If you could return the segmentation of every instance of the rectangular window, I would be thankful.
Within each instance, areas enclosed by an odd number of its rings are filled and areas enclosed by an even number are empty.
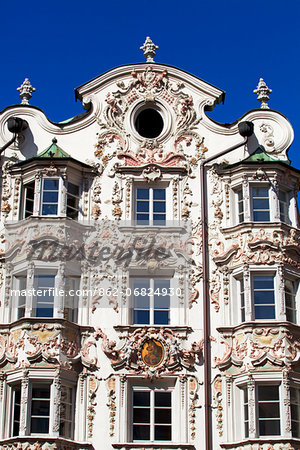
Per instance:
[[[77,322],[78,316],[78,293],[80,281],[80,277],[66,277],[65,288],[65,297],[64,314],[64,318],[72,322]]]
[[[289,206],[288,195],[286,191],[280,190],[279,192],[279,196],[280,216],[280,220],[285,223],[290,224],[289,213],[288,215]]]
[[[243,191],[241,187],[240,189],[236,191],[238,208],[238,222],[240,223],[244,222],[244,204]]]
[[[249,404],[248,399],[248,390],[246,387],[243,391],[244,397],[244,403],[243,407],[244,411],[244,429],[245,437],[249,437],[249,412],[248,408]]]
[[[242,278],[238,280],[239,286],[239,290],[241,306],[241,321],[244,322],[245,320],[245,298],[244,283],[244,279]]]
[[[172,403],[171,392],[167,391],[161,391],[152,389],[154,390],[142,391],[133,391],[133,416],[132,433],[133,441],[172,441]]]
[[[12,403],[13,407],[12,416],[13,414],[12,421],[12,436],[19,436],[20,418],[21,397],[21,388],[20,384],[17,385],[13,386],[12,391]]]
[[[50,385],[42,384],[33,384],[32,387],[31,405],[31,409],[30,432],[33,434],[45,434],[49,433],[50,406]]]
[[[42,190],[42,194],[41,215],[57,215],[58,213],[59,190],[59,179],[54,179],[48,178],[50,179],[43,179]]]
[[[77,219],[78,218],[79,208],[79,186],[73,184],[69,182],[68,181],[67,198],[67,217],[69,217],[73,219]]]
[[[32,182],[24,185],[24,212],[23,217],[26,218],[33,215],[34,205],[34,195],[35,183],[34,181]]]
[[[269,196],[269,187],[251,187],[252,207],[252,211],[253,221],[258,222],[266,222],[270,221],[270,217]]]
[[[291,414],[292,432],[292,436],[296,438],[300,438],[300,389],[295,388],[291,387],[290,391],[291,409]]]
[[[253,288],[254,313],[255,319],[275,319],[275,303],[274,280],[274,276],[270,275],[254,275],[252,280]]]
[[[37,290],[35,300],[35,305],[34,317],[53,317],[54,307],[54,297],[55,279],[55,275],[37,275],[36,280],[36,288]]]
[[[26,300],[26,287],[27,281],[26,276],[20,276],[16,277],[16,288],[19,292],[20,294],[18,295],[17,302],[17,319],[19,319],[25,316]]]
[[[136,225],[151,225],[162,226],[166,225],[166,189],[156,188],[141,188],[137,187],[136,190],[136,194],[135,213]]]
[[[132,287],[133,299],[132,320],[133,324],[168,325],[169,323],[170,307],[170,280],[166,279],[156,279],[138,278],[133,280]]]
[[[72,438],[73,422],[73,389],[70,387],[62,386],[61,391],[61,397],[60,420],[60,436],[71,439]]]
[[[286,279],[285,282],[285,293],[286,315],[286,320],[295,323],[297,322],[296,309],[296,296],[298,284],[296,281],[291,281],[293,280]]]
[[[280,435],[280,413],[279,390],[279,386],[258,385],[258,408],[259,430],[259,435],[261,436]]]

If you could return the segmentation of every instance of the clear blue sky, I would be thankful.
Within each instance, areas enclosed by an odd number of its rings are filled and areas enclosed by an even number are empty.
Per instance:
[[[260,107],[253,92],[261,76],[273,91],[269,103],[270,107],[283,113],[291,122],[295,132],[295,139],[289,154],[293,165],[300,168],[300,116],[298,112],[300,96],[299,91],[300,56],[299,47],[300,0],[237,0],[195,1],[161,0],[143,1],[59,0],[45,1],[29,0],[25,2],[15,1],[0,2],[1,29],[1,84],[0,109],[20,102],[16,89],[27,76],[37,90],[30,103],[42,108],[51,121],[61,121],[82,112],[81,104],[74,101],[74,88],[116,66],[145,61],[140,48],[148,34],[159,47],[155,61],[180,67],[226,91],[225,105],[218,105],[209,116],[220,122],[233,122],[249,110]]]

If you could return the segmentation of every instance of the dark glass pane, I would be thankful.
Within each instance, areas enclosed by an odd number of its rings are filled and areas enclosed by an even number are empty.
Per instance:
[[[78,210],[69,208],[67,206],[67,217],[74,219],[78,218]]]
[[[32,405],[31,414],[34,416],[49,416],[49,410],[50,404],[49,406],[49,401],[48,399],[46,400],[32,400]]]
[[[153,207],[154,214],[155,213],[165,213],[166,209],[166,205],[165,202],[154,202]]]
[[[158,226],[162,226],[166,224],[166,215],[164,214],[153,214],[153,223]]]
[[[153,189],[153,199],[156,200],[165,200],[165,189]]]
[[[44,192],[43,195],[43,202],[46,203],[56,203],[58,200],[58,193],[57,191],[55,192]]]
[[[149,202],[139,201],[137,203],[137,212],[140,213],[140,212],[147,213],[149,212]]]
[[[155,407],[171,407],[171,392],[155,392]]]
[[[298,438],[300,437],[300,426],[299,422],[294,422],[292,419],[292,436]]]
[[[59,180],[57,179],[44,179],[44,185],[43,183],[44,190],[58,190],[59,184]]]
[[[133,394],[133,405],[136,406],[150,406],[150,392],[142,392],[134,391]]]
[[[247,421],[248,419],[248,405],[245,405],[244,408],[244,420]]]
[[[156,425],[155,428],[155,440],[160,441],[170,441],[171,439],[171,427],[167,425],[165,426],[160,425]]]
[[[73,195],[78,196],[79,194],[79,186],[75,185],[71,183],[68,183],[68,193],[72,194]]]
[[[155,309],[169,309],[170,305],[170,298],[167,294],[166,296],[154,296],[154,305]]]
[[[273,276],[255,276],[253,277],[254,283],[254,289],[273,289],[274,287],[274,280]]]
[[[268,210],[269,208],[269,200],[267,199],[253,199],[253,209],[256,210]]]
[[[171,424],[171,409],[155,409],[155,419],[154,419],[156,424]]]
[[[279,411],[279,404],[274,402],[270,402],[272,403],[259,403],[259,418],[278,418],[280,414]]]
[[[264,401],[279,400],[279,391],[278,386],[271,386],[265,385],[262,385],[258,386],[258,395],[259,401]]]
[[[18,308],[18,319],[19,319],[25,316],[25,308]]]
[[[47,418],[31,418],[31,433],[43,434],[49,432],[49,419]]]
[[[274,291],[255,291],[254,294],[254,303],[257,304],[274,304]]]
[[[269,435],[280,435],[280,421],[278,420],[265,420],[261,421],[260,419],[259,424],[259,432],[260,436]]]
[[[150,322],[150,316],[149,311],[145,310],[134,310],[133,313],[133,324],[149,324]]]
[[[275,319],[275,310],[274,306],[256,306],[255,309],[255,319]]]
[[[35,398],[41,399],[40,398],[46,399],[50,399],[50,386],[48,385],[44,385],[46,386],[40,385],[42,386],[33,386],[32,391],[32,396],[33,400]]]
[[[134,297],[134,308],[149,309],[150,299],[149,301],[149,296],[145,296],[139,295],[141,296]]]
[[[144,189],[138,188],[137,191],[137,199],[149,199],[149,189]]]
[[[249,426],[248,422],[245,422],[244,427],[245,432],[245,436],[246,438],[249,437]]]
[[[265,222],[270,220],[270,216],[268,211],[254,211],[253,216],[253,220],[257,222]]]
[[[37,308],[36,309],[36,317],[53,317],[53,308],[39,307]]]
[[[136,423],[141,423],[145,424],[146,423],[150,423],[150,408],[134,408],[133,411],[133,422]]]
[[[266,187],[253,187],[252,189],[252,193],[253,197],[268,197],[269,193],[269,189]]]
[[[150,440],[150,426],[148,425],[133,425],[133,440]]]
[[[291,407],[291,416],[293,420],[300,420],[299,413],[299,405],[292,404]]]
[[[38,275],[38,288],[54,288],[55,284],[55,276],[53,275]]]
[[[138,225],[149,225],[149,214],[137,214],[136,216],[136,220]]]
[[[57,215],[57,204],[50,205],[44,204],[43,203],[42,211],[42,215]]]
[[[68,207],[76,209],[78,206],[78,199],[75,197],[68,196],[67,199],[67,205]]]
[[[154,324],[161,325],[168,325],[169,323],[169,311],[156,311],[155,309],[154,314]]]

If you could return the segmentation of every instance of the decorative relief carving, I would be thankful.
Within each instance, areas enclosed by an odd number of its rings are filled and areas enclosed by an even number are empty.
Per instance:
[[[96,395],[99,386],[99,382],[96,376],[92,375],[90,375],[88,381],[88,409],[87,407],[88,412],[87,416],[88,422],[88,436],[89,438],[93,437],[93,433],[94,421],[96,412],[95,407],[97,406]]]
[[[199,399],[198,392],[199,388],[199,384],[197,378],[193,376],[192,376],[190,377],[189,378],[189,417],[190,431],[191,439],[194,440],[196,436],[196,408],[200,408],[201,407],[198,403]]]
[[[281,263],[286,264],[298,269],[300,268],[300,245],[299,232],[293,228],[288,231],[275,231],[271,232],[261,229],[257,232],[232,235],[231,243],[225,248],[224,242],[217,240],[214,241],[214,250],[213,248],[214,261],[218,266],[227,265],[233,266],[239,263],[249,264],[250,263],[272,265],[276,263]]]
[[[216,409],[217,430],[218,430],[220,438],[222,435],[223,437],[223,409],[222,402],[223,398],[222,389],[222,379],[220,375],[218,375],[215,379],[213,383],[213,388],[214,392],[213,397],[213,405],[212,407]]]
[[[215,357],[215,362],[219,369],[224,370],[233,365],[237,367],[239,372],[243,372],[250,369],[256,368],[260,366],[264,366],[267,362],[276,367],[281,367],[285,365],[289,366],[299,361],[300,355],[300,338],[295,336],[283,327],[273,328],[261,328],[251,329],[246,327],[233,333],[230,337],[225,337],[227,339],[220,342],[226,347],[222,358]]]
[[[116,381],[114,377],[112,377],[107,381],[108,395],[108,401],[107,405],[110,411],[109,416],[110,427],[110,431],[109,435],[112,437],[115,433],[116,410]]]
[[[95,333],[95,339],[102,338],[102,350],[110,360],[113,369],[117,370],[124,368],[135,374],[141,374],[146,378],[154,378],[173,373],[184,368],[192,371],[196,363],[199,363],[199,359],[202,355],[203,342],[193,342],[189,349],[182,348],[179,335],[174,333],[171,329],[165,328],[158,329],[145,327],[137,329],[128,335],[122,347],[119,350],[115,341],[110,341],[106,335],[99,328]]]

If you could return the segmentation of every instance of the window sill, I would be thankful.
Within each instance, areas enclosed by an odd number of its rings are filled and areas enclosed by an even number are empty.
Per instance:
[[[269,437],[267,436],[263,436],[259,438],[249,438],[242,440],[234,442],[228,443],[220,443],[220,447],[224,449],[237,450],[249,449],[249,445],[253,445],[258,444],[260,448],[265,448],[263,449],[272,448],[276,444],[293,444],[295,449],[300,449],[300,439],[292,438],[283,438],[279,436],[273,436]],[[264,447],[260,447],[261,444]]]
[[[11,438],[1,439],[0,450],[5,450],[19,448],[19,444],[21,444],[23,449],[33,445],[39,444],[41,448],[43,445],[50,446],[56,445],[57,450],[68,448],[72,448],[72,450],[93,450],[94,446],[90,443],[84,442],[80,443],[70,439],[66,439],[61,437],[56,437],[58,438],[47,436],[40,437],[34,436],[27,436],[21,437],[20,436]]]
[[[112,444],[112,447],[117,449],[124,450],[140,449],[141,450],[148,448],[146,449],[167,449],[188,450],[194,450],[195,446],[192,444],[169,443],[164,442],[162,443],[145,442],[141,442],[139,443],[135,442],[133,443],[124,443]]]

